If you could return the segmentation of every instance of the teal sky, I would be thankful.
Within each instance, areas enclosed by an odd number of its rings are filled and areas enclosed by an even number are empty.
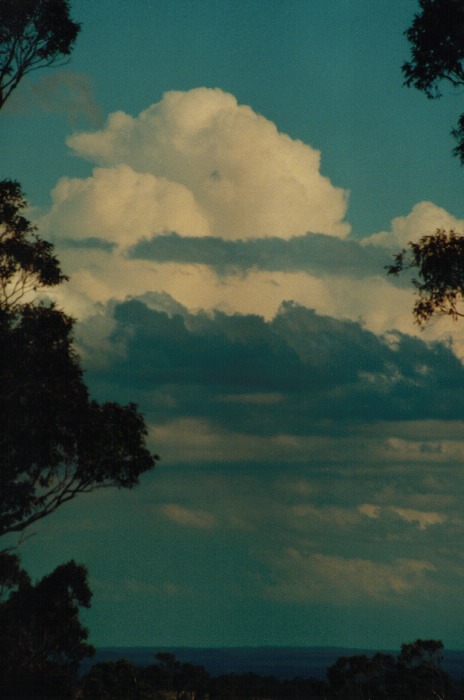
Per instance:
[[[462,97],[447,93],[436,103],[402,86],[401,65],[409,56],[404,34],[418,5],[417,0],[235,0],[231,2],[207,0],[73,0],[73,16],[83,27],[69,65],[28,77],[1,114],[1,177],[17,177],[29,197],[32,215],[44,237],[53,240],[70,280],[56,299],[77,320],[76,340],[94,397],[137,402],[147,418],[150,446],[163,457],[159,467],[131,493],[107,491],[80,498],[37,526],[22,546],[24,562],[37,577],[72,557],[88,566],[94,599],[86,620],[95,645],[212,646],[255,645],[332,645],[391,649],[419,637],[442,639],[448,648],[462,648],[464,489],[464,325],[433,322],[423,333],[411,322],[413,295],[407,280],[386,279],[384,267],[404,244],[442,226],[464,232],[461,167],[452,156],[451,128],[464,108]]]

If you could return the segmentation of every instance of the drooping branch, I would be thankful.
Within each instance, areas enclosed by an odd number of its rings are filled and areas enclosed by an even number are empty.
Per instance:
[[[94,401],[81,406],[77,424],[66,426],[67,431],[74,431],[72,453],[67,446],[69,460],[66,464],[60,463],[53,467],[53,461],[57,456],[57,445],[53,445],[42,466],[34,463],[27,467],[27,457],[32,453],[29,445],[25,455],[14,446],[10,461],[17,461],[17,468],[5,474],[0,489],[0,537],[8,533],[19,532],[54,512],[65,503],[82,494],[109,487],[130,488],[138,484],[140,476],[154,467],[159,456],[151,454],[145,446],[146,431],[143,420],[135,405],[122,406],[112,403],[100,405]],[[52,465],[44,470],[45,463]],[[2,454],[11,446],[7,445]]]
[[[416,290],[416,299],[413,311],[416,323],[422,325],[429,321],[433,315],[442,315],[449,316],[454,320],[464,316],[464,236],[458,234],[454,231],[447,232],[438,228],[435,234],[423,236],[418,243],[409,242],[409,250],[405,249],[395,255],[393,264],[387,267],[388,274],[397,275],[406,270],[417,269],[417,277],[412,280]]]

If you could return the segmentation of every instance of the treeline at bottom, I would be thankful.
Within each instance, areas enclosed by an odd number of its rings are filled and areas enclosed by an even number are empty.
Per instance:
[[[452,681],[443,667],[443,645],[439,640],[420,640],[402,645],[399,655],[380,653],[370,656],[364,655],[342,656],[327,671],[327,680],[299,677],[289,680],[282,680],[272,676],[264,676],[254,673],[230,673],[212,677],[203,667],[179,662],[172,653],[158,653],[152,665],[140,667],[123,660],[95,664],[81,680],[73,696],[84,700],[333,700],[464,700],[464,681]]]

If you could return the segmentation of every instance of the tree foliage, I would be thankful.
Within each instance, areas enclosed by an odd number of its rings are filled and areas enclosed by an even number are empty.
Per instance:
[[[253,672],[241,673],[227,673],[212,677],[203,666],[180,662],[171,652],[163,652],[155,655],[156,663],[146,666],[135,666],[125,660],[101,662],[94,665],[82,679],[79,696],[84,700],[109,700],[113,698],[122,698],[129,700],[228,700],[326,700],[327,694],[325,681],[309,678],[300,678],[281,680],[273,676],[263,676]]]
[[[404,249],[394,257],[394,263],[387,268],[389,274],[396,275],[406,270],[417,268],[417,278],[413,279],[417,297],[414,306],[413,312],[416,322],[421,325],[427,322],[434,315],[447,315],[454,319],[464,316],[464,237],[453,231],[447,232],[438,228],[435,234],[423,236],[418,243],[409,242],[409,250]]]
[[[73,320],[56,307],[30,295],[48,286],[57,285],[65,279],[51,245],[40,238],[24,215],[26,204],[18,184],[7,181],[0,184],[0,358],[0,383],[2,398],[0,414],[0,535],[21,531],[37,520],[46,516],[77,495],[107,486],[130,488],[138,483],[139,476],[154,467],[155,459],[145,446],[146,428],[143,418],[134,404],[123,406],[113,402],[100,404],[90,399],[73,341]]]
[[[82,684],[82,698],[85,700],[138,700],[140,697],[136,675],[138,670],[124,658],[117,661],[102,662],[95,664],[84,678]]]
[[[216,676],[211,676],[204,667],[181,662],[170,652],[156,654],[154,664],[146,666],[135,666],[124,660],[99,663],[92,667],[82,679],[79,696],[86,700],[101,700],[113,698],[122,698],[142,700],[206,700],[313,700],[429,700],[449,700],[462,696],[454,693],[448,675],[442,668],[443,645],[440,640],[418,640],[402,645],[400,653],[396,655],[380,652],[370,656],[363,654],[340,657],[327,671],[328,683],[316,678],[302,677],[283,679],[250,671],[243,673],[229,672]]]
[[[347,700],[383,700],[388,697],[397,700],[444,700],[450,696],[450,681],[448,675],[441,667],[443,656],[443,645],[441,641],[419,639],[414,642],[402,644],[400,653],[397,657],[383,653],[378,653],[371,657],[364,655],[342,656],[328,669],[329,697]]]
[[[433,99],[441,97],[442,93],[440,87],[444,81],[454,88],[462,88],[464,84],[464,5],[461,0],[419,0],[421,11],[415,14],[412,24],[405,32],[411,46],[411,58],[403,64],[402,69],[405,79],[405,85],[412,86],[425,93],[428,98]],[[457,141],[457,145],[453,152],[464,164],[464,112],[459,119],[457,127],[451,131]]]
[[[29,294],[41,287],[54,286],[68,279],[61,271],[59,262],[53,251],[53,245],[40,238],[35,227],[22,214],[28,205],[18,183],[10,180],[2,180],[0,184],[0,309],[13,308]]]
[[[68,0],[0,0],[0,109],[24,76],[36,69],[63,64],[71,51],[81,26],[70,19]]]
[[[21,531],[79,494],[109,486],[129,488],[138,483],[140,475],[153,467],[156,459],[145,446],[146,430],[144,420],[135,405],[122,406],[114,402],[100,404],[90,399],[73,341],[73,320],[42,296],[46,290],[66,280],[52,246],[38,235],[36,229],[24,215],[27,205],[19,184],[10,180],[2,180],[0,187],[0,535]],[[89,607],[91,598],[86,568],[71,561],[58,567],[34,585],[15,552],[4,548],[0,553],[0,698],[74,698],[79,661],[95,652],[87,642],[88,632],[79,619],[80,609]],[[24,76],[35,69],[64,63],[81,27],[70,19],[68,0],[0,0],[0,109]]]
[[[58,567],[34,585],[27,579],[23,579],[18,587],[0,607],[0,696],[9,698],[52,697],[65,698],[71,696],[75,682],[79,662],[84,658],[93,654],[95,649],[87,643],[88,632],[79,619],[80,608],[89,608],[91,595],[87,582],[87,570],[71,561]]]

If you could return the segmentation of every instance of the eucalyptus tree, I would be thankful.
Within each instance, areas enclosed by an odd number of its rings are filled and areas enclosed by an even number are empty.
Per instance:
[[[462,0],[419,0],[420,12],[416,13],[410,26],[405,33],[410,44],[411,54],[410,59],[403,64],[402,68],[406,86],[415,88],[423,92],[430,100],[442,97],[442,87],[444,83],[459,94],[464,86],[464,5]],[[464,112],[458,119],[458,125],[451,131],[458,143],[453,152],[464,164]]]
[[[0,0],[0,109],[26,74],[41,68],[61,65],[67,62],[80,29],[80,25],[71,19],[69,3],[65,0]]]
[[[74,320],[53,304],[41,299],[40,293],[63,282],[66,278],[54,253],[52,245],[41,238],[23,213],[27,205],[18,183],[3,180],[0,184],[0,358],[0,503],[0,536],[13,532],[19,532],[80,494],[107,487],[130,488],[137,484],[141,475],[154,467],[156,458],[146,447],[146,427],[142,416],[134,404],[122,406],[114,402],[99,403],[90,398],[73,340]]]
[[[419,0],[420,11],[415,14],[411,24],[405,33],[410,45],[411,54],[409,60],[403,63],[402,69],[406,86],[418,89],[430,99],[436,99],[442,96],[443,85],[447,85],[459,95],[464,87],[464,4],[462,0]],[[423,235],[418,242],[410,242],[407,247],[395,255],[394,262],[387,267],[388,273],[395,275],[407,270],[414,270],[413,284],[416,290],[416,298],[413,313],[416,322],[422,326],[434,316],[448,315],[454,320],[464,316],[464,238],[460,232],[437,229],[434,234]],[[457,142],[453,152],[464,165],[464,111],[459,117],[457,126],[451,132]]]

